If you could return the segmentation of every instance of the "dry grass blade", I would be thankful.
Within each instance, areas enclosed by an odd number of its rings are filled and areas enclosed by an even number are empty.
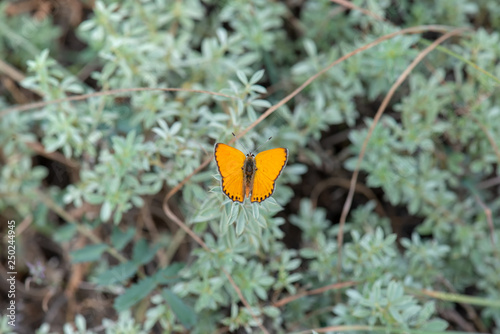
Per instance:
[[[276,307],[281,307],[293,301],[301,298],[307,296],[323,293],[327,291],[350,287],[355,285],[358,283],[351,281],[345,282],[335,283],[319,288],[308,291],[304,291],[294,295],[286,297],[272,304]]]
[[[375,14],[370,11],[355,5],[349,1],[345,0],[329,0],[332,2],[336,3],[341,6],[344,7],[354,10],[360,11],[360,12],[377,20],[382,21],[386,21],[384,18],[379,16]]]
[[[104,96],[108,96],[131,93],[133,92],[150,91],[179,92],[189,92],[194,93],[209,94],[233,99],[235,97],[220,93],[201,90],[178,88],[157,88],[139,87],[137,88],[114,89],[116,90],[103,91],[69,97],[48,101],[43,101],[7,108],[1,111],[0,112],[0,118],[1,118],[15,111],[25,111],[65,102],[78,101],[84,100],[95,97]]]
[[[351,207],[357,180],[364,155],[369,141],[374,130],[386,108],[390,100],[399,86],[403,83],[413,69],[433,50],[440,44],[451,37],[462,33],[467,28],[459,28],[461,29],[456,29],[443,35],[422,51],[404,71],[392,86],[382,102],[375,116],[364,141],[354,170],[347,198],[344,204],[339,224],[339,232],[337,240],[338,246],[338,258],[339,258],[337,267],[338,271],[338,278],[341,274],[342,264],[342,255],[343,231],[347,216]]]
[[[431,25],[427,26],[421,26],[404,29],[384,36],[353,51],[341,57],[308,79],[291,93],[263,113],[262,115],[243,131],[239,133],[236,139],[243,137],[248,132],[261,122],[280,107],[284,105],[320,76],[335,66],[347,59],[359,53],[367,50],[379,44],[384,41],[399,35],[409,34],[413,34],[431,31],[438,32],[445,32],[450,30],[449,27],[437,25]]]

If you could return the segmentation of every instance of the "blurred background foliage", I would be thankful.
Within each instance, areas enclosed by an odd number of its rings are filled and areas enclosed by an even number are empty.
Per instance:
[[[27,0],[0,2],[0,214],[2,221],[17,221],[18,327],[9,327],[5,316],[0,319],[0,333],[151,333],[294,332],[316,328],[350,332],[443,332],[447,330],[500,333],[500,195],[500,93],[500,5],[497,0],[351,1],[373,15],[328,1],[200,1],[94,1]],[[467,32],[450,40],[426,57],[397,91],[369,141],[351,209],[343,231],[338,224],[352,173],[374,116],[388,90],[419,52],[441,35],[435,32],[394,37],[333,67],[242,138],[236,147],[254,148],[272,136],[266,147],[288,147],[290,157],[272,198],[260,204],[234,204],[222,195],[214,162],[192,176],[167,203],[177,223],[161,204],[166,195],[212,155],[214,142],[229,142],[232,133],[241,133],[267,109],[338,58],[381,37],[407,27],[431,24],[469,28]],[[65,97],[115,89],[140,87],[202,90],[226,94],[222,97],[188,91],[173,92],[139,91],[92,97],[79,101],[50,102]],[[36,101],[49,102],[43,107],[22,111],[9,108]],[[179,222],[198,235],[204,248],[179,227]],[[7,302],[5,286],[0,285],[2,314]],[[2,239],[1,264],[5,263],[6,239]],[[345,233],[343,246],[338,244],[337,233]]]

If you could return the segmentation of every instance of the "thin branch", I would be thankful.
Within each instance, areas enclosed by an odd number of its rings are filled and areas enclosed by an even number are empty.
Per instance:
[[[386,22],[386,19],[377,15],[370,11],[360,7],[346,0],[329,0],[332,2],[336,3],[341,6],[344,7],[354,10],[360,11],[360,12],[377,20]]]
[[[48,159],[53,160],[65,165],[70,168],[75,169],[80,168],[79,164],[75,161],[67,158],[62,154],[56,151],[52,152],[45,151],[45,147],[41,144],[37,142],[24,142],[27,146],[38,154],[47,158]]]
[[[359,325],[342,325],[340,326],[330,326],[321,328],[317,328],[298,332],[294,332],[291,334],[310,334],[314,332],[319,333],[344,333],[354,331],[364,331],[369,332],[377,330],[383,332],[381,331],[387,332],[387,328],[379,326]]]
[[[103,243],[103,241],[90,230],[86,227],[80,224],[68,213],[56,203],[48,196],[37,189],[35,192],[39,200],[46,205],[46,206],[68,222],[75,225],[78,231],[78,232],[82,234],[88,238],[95,244]],[[127,259],[122,255],[113,247],[109,247],[105,250],[122,263],[127,262]]]
[[[13,80],[18,83],[20,83],[23,79],[24,81],[25,76],[24,74],[9,64],[0,59],[0,72],[5,74]]]
[[[342,187],[348,189],[350,185],[350,183],[347,179],[343,178],[336,177],[332,177],[319,183],[312,190],[310,195],[311,203],[314,208],[317,207],[317,202],[321,193],[327,189],[333,186]],[[368,187],[362,184],[356,184],[356,191],[360,193],[369,199],[375,201],[376,205],[375,210],[380,216],[384,217],[388,216],[383,207],[382,203],[378,199],[374,192]]]
[[[336,65],[353,56],[359,53],[367,50],[379,44],[384,41],[399,35],[409,34],[413,34],[431,31],[440,32],[444,32],[449,31],[449,27],[437,25],[430,25],[428,26],[420,26],[404,29],[381,37],[376,40],[348,53],[335,61],[308,79],[291,93],[263,113],[260,117],[244,130],[238,134],[236,139],[239,139],[261,122],[277,109],[285,104],[301,92],[306,87],[314,81],[320,76]],[[235,139],[233,138],[232,143]]]
[[[492,218],[492,211],[481,199],[478,194],[475,194],[476,201],[477,201],[485,213],[489,228],[490,234],[490,239],[492,246],[492,247],[493,252],[498,259],[499,256],[498,251],[496,247],[495,237],[494,226]]]
[[[88,99],[94,97],[123,94],[132,92],[151,91],[178,92],[186,92],[207,94],[224,97],[232,99],[236,97],[220,93],[201,90],[178,88],[158,88],[138,87],[136,88],[127,88],[96,92],[57,99],[49,101],[44,101],[10,107],[0,111],[0,118],[1,118],[14,111],[24,111],[44,107],[50,105],[59,104],[64,102],[77,101]]]
[[[339,223],[339,231],[337,239],[338,249],[339,251],[337,269],[339,279],[342,271],[342,255],[343,235],[343,231],[347,216],[350,210],[358,176],[360,171],[361,163],[364,157],[368,143],[374,130],[386,108],[389,102],[399,86],[401,85],[415,67],[433,50],[440,44],[451,37],[459,34],[466,30],[466,28],[459,28],[445,34],[439,38],[421,52],[403,72],[392,86],[382,102],[377,112],[369,129],[366,137],[361,148],[353,175],[351,179],[351,183],[347,197],[347,198],[344,204]]]
[[[304,291],[291,296],[286,297],[272,304],[276,307],[281,307],[295,300],[299,299],[303,297],[317,294],[321,294],[329,290],[334,290],[353,286],[357,284],[357,282],[351,281],[335,283],[326,286],[308,291]]]
[[[207,166],[211,161],[212,157],[208,158],[189,175],[183,180],[168,192],[163,201],[162,208],[166,215],[173,221],[202,247],[203,247],[206,252],[211,252],[211,250],[198,235],[197,235],[185,224],[172,212],[168,205],[168,201],[173,195],[179,191],[190,178],[195,175]]]
[[[163,209],[166,215],[180,227],[184,231],[189,235],[207,252],[213,252],[204,242],[201,238],[197,235],[183,222],[172,212],[168,205],[169,199],[182,188],[185,183],[194,175],[203,169],[209,164],[212,159],[212,155],[211,157],[206,159],[203,163],[182,181],[168,192],[164,199],[163,204]],[[246,308],[259,327],[264,333],[269,334],[269,333],[254,313],[250,305],[243,295],[240,289],[234,281],[231,275],[223,268],[221,268],[222,271]]]

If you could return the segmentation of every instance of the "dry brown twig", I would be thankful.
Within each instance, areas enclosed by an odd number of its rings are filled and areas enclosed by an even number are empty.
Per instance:
[[[328,179],[317,184],[313,189],[310,196],[311,200],[311,204],[313,208],[316,208],[319,197],[322,192],[329,188],[334,186],[338,187],[342,187],[348,189],[350,185],[350,181],[345,178],[336,177],[332,177]],[[378,199],[374,192],[368,187],[362,184],[356,184],[356,192],[360,193],[370,200],[374,200],[376,204],[375,211],[382,217],[386,217],[388,216],[383,207],[382,203]]]
[[[335,283],[326,286],[311,290],[307,291],[303,291],[294,295],[289,296],[282,299],[272,304],[276,307],[281,307],[293,301],[303,297],[323,293],[330,290],[334,290],[353,286],[357,284],[357,282],[351,281]]]
[[[349,9],[356,10],[379,21],[386,21],[385,18],[379,16],[375,14],[370,11],[360,7],[346,0],[329,0],[332,2],[336,3],[341,6]]]
[[[375,116],[364,141],[354,170],[347,198],[344,204],[339,224],[339,232],[337,241],[339,252],[339,257],[337,269],[339,277],[341,276],[342,263],[343,230],[352,202],[358,176],[360,171],[361,163],[365,154],[367,146],[375,128],[384,112],[390,100],[399,86],[401,85],[411,72],[422,60],[426,56],[440,44],[451,37],[459,34],[466,30],[466,28],[459,28],[445,34],[439,38],[421,52],[403,72],[392,86],[382,102]]]

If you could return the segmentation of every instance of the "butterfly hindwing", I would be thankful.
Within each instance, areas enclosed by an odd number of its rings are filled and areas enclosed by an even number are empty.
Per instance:
[[[288,150],[284,148],[273,149],[264,151],[256,155],[255,159],[256,169],[253,181],[253,187],[251,197],[251,202],[261,202],[269,197],[273,194],[275,187],[275,182],[281,173],[287,162],[288,154]]]
[[[214,151],[215,158],[219,172],[222,178],[221,183],[223,192],[233,201],[243,202],[244,198],[244,191],[243,187],[244,177],[242,168],[246,157],[241,151],[225,144],[221,143],[217,143],[215,146]]]

